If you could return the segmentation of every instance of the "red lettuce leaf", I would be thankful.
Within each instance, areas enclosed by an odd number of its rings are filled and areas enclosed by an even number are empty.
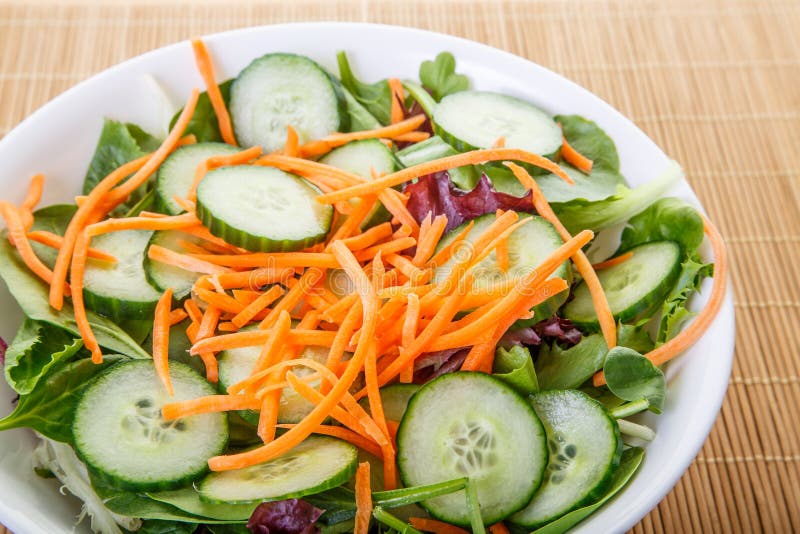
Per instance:
[[[577,344],[582,338],[581,332],[568,320],[555,316],[553,316],[529,327],[523,328],[508,331],[501,339],[498,345],[507,348],[515,345],[538,346],[545,342],[556,341],[565,346],[571,346]]]
[[[286,500],[261,503],[254,511],[246,526],[255,534],[317,534],[320,530],[314,525],[324,511],[299,498]]]
[[[496,191],[486,174],[482,175],[474,189],[468,192],[458,189],[450,180],[447,171],[420,177],[417,182],[407,184],[404,190],[409,196],[407,207],[412,216],[420,223],[431,212],[433,217],[443,214],[448,217],[447,232],[465,222],[488,213],[493,213],[498,209],[535,213],[530,192],[525,197],[517,197]]]
[[[424,354],[415,361],[414,370],[414,382],[418,384],[424,384],[442,375],[459,370],[469,352],[469,348],[456,348]]]
[[[5,365],[5,357],[6,351],[8,347],[7,343],[1,338],[0,339],[0,365]]]

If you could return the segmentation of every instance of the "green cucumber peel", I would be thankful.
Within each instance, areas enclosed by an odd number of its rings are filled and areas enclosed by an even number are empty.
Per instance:
[[[482,518],[476,485],[472,483],[468,483],[466,489],[467,503],[467,507],[469,514],[471,527],[473,534],[485,534],[485,527]]]
[[[626,403],[609,410],[611,416],[618,419],[632,416],[649,408],[651,403],[646,399],[639,399],[641,400]]]
[[[377,492],[373,492],[373,502],[386,508],[394,508],[416,503],[465,489],[468,485],[468,478],[460,478],[444,482],[428,485]]]
[[[375,519],[390,528],[402,534],[422,534],[420,531],[414,528],[400,519],[386,511],[380,506],[376,506],[373,510],[372,514]]]

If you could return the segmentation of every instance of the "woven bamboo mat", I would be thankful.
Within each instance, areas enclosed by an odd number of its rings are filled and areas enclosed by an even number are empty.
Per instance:
[[[182,3],[166,0],[156,3],[0,3],[0,137],[31,112],[75,83],[128,57],[192,36],[251,25],[308,20],[368,21],[420,27],[470,38],[513,52],[555,70],[601,96],[632,119],[686,169],[689,180],[730,245],[737,318],[737,353],[730,389],[717,424],[694,463],[670,494],[633,530],[637,532],[714,531],[737,532],[800,532],[800,428],[796,419],[800,401],[800,166],[794,153],[800,145],[800,11],[799,1],[557,1],[481,1],[437,2],[429,0],[355,1],[295,0],[267,3]]]

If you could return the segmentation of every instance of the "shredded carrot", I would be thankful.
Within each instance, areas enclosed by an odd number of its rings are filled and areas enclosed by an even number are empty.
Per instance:
[[[571,257],[578,271],[585,282],[591,296],[605,341],[609,349],[615,347],[617,343],[617,334],[616,323],[609,305],[607,298],[594,269],[583,251],[578,251]],[[506,162],[505,165],[510,168],[521,184],[532,192],[534,206],[539,214],[554,226],[564,241],[568,241],[572,236],[558,218],[536,182],[531,177],[525,169],[511,162]]]
[[[261,329],[257,330],[249,330],[235,333],[212,337],[198,341],[190,350],[190,355],[198,355],[204,352],[215,352],[239,348],[263,345],[271,337],[273,329]],[[316,330],[306,330],[292,329],[286,336],[286,341],[295,344],[300,344],[314,346],[331,346],[337,333],[335,332]]]
[[[230,321],[240,329],[249,322],[260,312],[269,306],[273,302],[283,295],[284,291],[280,286],[274,284],[270,289],[259,296],[249,304]]]
[[[291,318],[289,314],[286,310],[281,310],[275,320],[274,327],[271,331],[253,368],[253,374],[257,373],[273,365],[276,361],[283,344],[286,340],[287,335],[291,328]]]
[[[419,225],[406,207],[405,202],[396,196],[390,193],[388,189],[383,191],[379,192],[378,197],[384,206],[401,224],[410,228],[412,235],[419,235]]]
[[[256,291],[241,289],[233,289],[232,294],[234,299],[246,307],[251,304],[260,297],[262,293]],[[222,287],[217,280],[215,284],[215,288],[218,292],[221,288],[222,292],[226,291]],[[216,289],[218,285],[219,289]]]
[[[410,293],[407,298],[408,304],[402,330],[402,345],[404,349],[409,348],[413,342],[416,335],[419,322],[420,302],[418,295],[414,293]],[[404,368],[400,374],[400,383],[411,383],[413,380],[413,374],[414,368],[413,363]]]
[[[417,143],[425,140],[429,138],[431,134],[427,132],[421,131],[413,131],[394,136],[393,139],[397,142],[402,142]]]
[[[28,240],[45,245],[52,248],[58,249],[62,247],[64,242],[63,237],[48,231],[31,231],[27,233]],[[114,256],[103,251],[93,248],[89,248],[87,257],[111,263],[118,261]]]
[[[507,238],[501,241],[498,245],[495,250],[497,265],[501,272],[507,272],[510,263],[508,245]],[[498,209],[495,216],[499,217],[502,215],[503,211]]]
[[[230,116],[216,81],[213,65],[210,56],[206,47],[202,40],[197,39],[192,41],[192,45],[198,70],[206,84],[208,96],[216,116],[219,129],[221,136],[225,143],[232,145],[237,145],[236,140],[234,135]]]
[[[592,265],[592,267],[595,271],[605,269],[623,263],[633,257],[633,251],[629,251],[616,257],[609,259],[603,261]]]
[[[71,258],[70,275],[70,288],[76,324],[83,341],[85,348],[91,352],[92,361],[96,364],[102,363],[103,359],[102,352],[90,325],[84,303],[83,290],[83,280],[90,239],[85,231],[81,231],[77,238]]]
[[[210,303],[204,312],[193,341],[190,336],[190,340],[194,343],[199,340],[203,340],[212,336],[216,330],[220,315],[221,309]],[[218,381],[218,364],[215,356],[213,352],[205,351],[200,356],[206,369],[206,377],[210,382],[215,383]]]
[[[291,125],[287,125],[287,136],[283,152],[286,156],[291,157],[297,157],[299,154],[299,138],[297,132]]]
[[[423,531],[435,534],[470,534],[467,530],[461,528],[454,525],[433,519],[417,517],[410,517],[409,522],[413,528]]]
[[[390,118],[391,124],[396,124],[402,121],[404,116],[405,100],[404,90],[401,81],[396,78],[391,78],[387,80],[392,95],[391,104],[391,111]]]
[[[330,242],[351,237],[356,232],[366,219],[366,218],[373,210],[377,202],[377,197],[372,196],[362,198],[347,218],[342,224],[334,233],[329,240]]]
[[[179,308],[171,311],[169,315],[169,321],[170,327],[180,323],[185,320],[189,316],[185,310]]]
[[[303,157],[307,158],[320,156],[339,146],[355,140],[375,138],[385,138],[392,139],[398,136],[415,130],[425,122],[426,117],[423,113],[409,118],[391,125],[371,130],[367,130],[348,133],[336,133],[318,140],[307,143],[300,147],[300,152]]]
[[[389,238],[392,234],[392,229],[391,224],[387,222],[370,228],[361,233],[351,237],[343,238],[342,240],[349,249],[355,251],[364,249],[374,244],[383,239]]]
[[[109,219],[89,225],[87,229],[90,237],[94,237],[106,233],[128,230],[178,230],[197,225],[199,222],[194,215],[189,213],[177,216],[160,218],[137,217],[114,219]]]
[[[230,155],[221,155],[213,156],[200,163],[196,169],[193,182],[186,197],[190,203],[196,201],[196,191],[199,184],[206,175],[208,171],[224,166],[238,165],[246,163],[260,156],[263,149],[259,146],[255,146]],[[194,209],[188,209],[188,205],[181,206],[188,211],[194,211]],[[181,204],[177,197],[175,200]]]
[[[167,421],[199,414],[216,412],[254,409],[260,408],[260,401],[253,395],[212,395],[204,397],[164,404],[161,410],[162,415]]]
[[[372,499],[370,477],[370,466],[369,462],[363,462],[358,465],[355,478],[355,496],[357,508],[355,519],[354,534],[368,534],[370,521],[372,513]]]
[[[199,298],[207,303],[215,306],[223,311],[230,313],[238,314],[244,309],[243,305],[232,297],[226,294],[208,290],[200,287],[195,287],[195,292]]]
[[[489,527],[489,532],[492,534],[509,534],[509,530],[502,521],[497,523]]]
[[[26,196],[20,206],[19,209],[26,231],[32,227],[34,220],[33,215],[33,211],[40,201],[42,195],[44,184],[44,176],[41,174],[36,174],[31,178]]]
[[[335,437],[344,440],[378,458],[382,457],[380,448],[375,445],[373,441],[368,440],[356,432],[340,426],[324,425],[318,425],[314,431],[315,434],[320,434]],[[289,429],[294,428],[297,424],[278,424],[277,428]]]
[[[40,278],[49,284],[55,284],[56,280],[53,273],[36,255],[29,242],[26,234],[26,230],[17,208],[8,202],[0,201],[0,213],[5,220],[8,228],[9,238],[17,249],[23,261],[30,270]],[[63,289],[65,284],[61,284]]]
[[[171,305],[173,292],[170,287],[163,294],[157,303],[154,314],[154,321],[152,335],[152,352],[154,365],[159,378],[167,390],[170,396],[174,396],[174,390],[169,372],[169,338],[171,319]]]
[[[421,266],[430,260],[445,231],[448,221],[447,216],[442,214],[434,218],[424,233],[421,228],[416,251],[412,261],[415,266]]]
[[[453,239],[448,245],[444,247],[438,252],[428,261],[427,265],[432,268],[442,265],[447,262],[460,247],[464,246],[467,237],[474,225],[474,221],[470,221]]]
[[[357,196],[379,193],[385,189],[402,184],[420,176],[467,165],[478,164],[489,161],[515,160],[540,167],[557,175],[568,183],[573,184],[572,180],[557,164],[542,156],[518,149],[499,148],[493,149],[477,150],[446,157],[412,166],[365,183],[358,184],[319,196],[318,201],[329,204]]]
[[[723,238],[715,227],[703,214],[704,230],[710,241],[714,257],[714,269],[713,284],[710,297],[704,308],[685,329],[673,338],[645,355],[655,366],[661,366],[691,347],[701,337],[714,321],[724,301],[728,282],[727,278],[728,262],[727,251]],[[602,370],[594,375],[593,384],[598,387],[605,384],[605,380]]]
[[[291,311],[300,303],[304,296],[307,296],[319,281],[323,279],[325,275],[325,271],[320,269],[307,269],[294,285],[289,279],[286,284],[291,287],[286,294],[275,306],[259,325],[260,329],[268,328],[274,325],[282,311]]]
[[[506,140],[504,136],[500,136],[500,137],[496,139],[492,146],[493,149],[501,148],[505,148],[505,144]]]
[[[177,195],[173,195],[173,200],[185,211],[193,214],[196,210],[196,204],[194,201],[176,194]],[[202,179],[207,171],[208,170],[205,163],[201,163],[196,172],[195,176],[194,183],[199,183]]]
[[[586,174],[590,173],[593,167],[593,161],[580,153],[573,147],[569,143],[565,137],[563,137],[561,152],[562,158],[573,166]]]

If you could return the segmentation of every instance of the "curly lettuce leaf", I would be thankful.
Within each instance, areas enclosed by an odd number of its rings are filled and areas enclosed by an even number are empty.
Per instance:
[[[368,84],[358,80],[352,71],[345,51],[339,51],[337,55],[340,79],[342,84],[369,113],[383,125],[389,124],[391,120],[391,111],[392,93],[387,80],[381,80],[372,84]]]
[[[466,76],[455,73],[456,61],[453,55],[449,52],[440,52],[433,61],[429,60],[422,63],[419,70],[419,77],[423,86],[429,90],[434,99],[438,102],[447,95],[466,90],[469,88],[469,80]]]
[[[521,346],[517,345],[507,349],[499,347],[496,351],[493,367],[493,376],[505,382],[517,391],[523,395],[529,395],[539,391],[539,386],[536,373],[530,353],[528,349]]]
[[[667,197],[656,201],[640,213],[629,220],[621,236],[621,241],[618,251],[620,253],[645,243],[666,240],[677,242],[685,253],[690,254],[696,251],[704,239],[703,221],[696,208],[677,198]]]
[[[681,271],[677,281],[667,297],[661,308],[661,316],[656,340],[658,344],[662,344],[676,336],[687,321],[696,314],[687,308],[688,298],[698,290],[702,282],[706,277],[713,276],[713,263],[703,263],[695,253],[685,259],[681,267]]]

